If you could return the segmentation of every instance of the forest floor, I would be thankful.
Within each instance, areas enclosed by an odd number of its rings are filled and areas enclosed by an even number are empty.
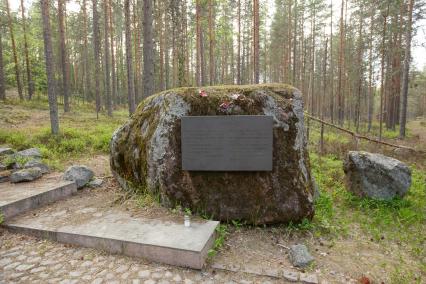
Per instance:
[[[220,236],[224,238],[222,245],[209,260],[208,269],[200,272],[160,265],[137,259],[111,255],[88,249],[66,246],[0,231],[0,255],[20,246],[25,258],[44,247],[43,260],[49,258],[49,252],[60,252],[65,261],[74,259],[73,269],[90,260],[102,259],[98,268],[103,270],[106,260],[115,270],[124,265],[129,279],[140,270],[149,270],[151,274],[172,275],[169,280],[175,277],[182,280],[186,278],[194,283],[203,282],[223,283],[229,281],[250,283],[282,283],[282,280],[246,273],[252,271],[285,269],[298,271],[289,263],[285,246],[297,243],[305,243],[315,258],[314,264],[299,272],[314,273],[325,283],[355,283],[364,276],[376,283],[426,283],[426,220],[426,161],[423,155],[398,153],[390,149],[364,143],[357,145],[361,149],[384,153],[398,158],[408,163],[413,171],[412,187],[404,199],[384,202],[356,198],[345,190],[342,160],[347,150],[353,149],[354,145],[351,139],[331,130],[326,130],[326,146],[323,156],[317,153],[318,131],[313,127],[310,145],[310,159],[312,170],[320,189],[321,194],[316,203],[316,214],[313,220],[295,224],[277,226],[255,227],[237,221],[221,226]],[[119,206],[148,214],[181,214],[180,209],[164,209],[150,196],[127,196],[119,187],[112,177],[109,169],[108,146],[112,132],[128,118],[125,109],[118,109],[112,118],[108,118],[102,112],[97,120],[92,105],[73,105],[73,112],[60,115],[61,136],[53,139],[50,135],[47,101],[42,99],[23,103],[16,100],[10,100],[0,106],[0,145],[7,145],[19,149],[37,147],[41,149],[45,161],[56,171],[62,171],[71,164],[85,164],[94,169],[96,175],[105,178],[106,182],[101,189],[83,191],[79,193],[108,199],[113,206]],[[426,119],[419,119],[408,124],[409,137],[403,141],[396,139],[397,133],[389,131],[385,136],[390,142],[418,147],[426,147]],[[220,267],[233,267],[232,272],[216,268]],[[60,274],[59,279],[65,279],[67,274]],[[159,282],[159,277],[150,279]]]

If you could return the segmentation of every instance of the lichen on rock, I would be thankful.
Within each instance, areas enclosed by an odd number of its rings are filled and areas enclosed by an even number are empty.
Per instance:
[[[223,220],[240,219],[254,224],[296,222],[313,216],[313,188],[304,130],[302,97],[300,92],[291,86],[280,84],[206,87],[201,97],[199,88],[182,88],[165,91],[147,98],[140,104],[130,120],[113,134],[110,146],[111,150],[111,170],[123,188],[133,191],[146,191],[160,195],[163,205],[171,207],[178,205],[202,212],[216,219]],[[200,116],[223,115],[269,115],[273,117],[273,170],[269,172],[217,172],[183,171],[181,165],[181,135],[180,130],[181,116]]]

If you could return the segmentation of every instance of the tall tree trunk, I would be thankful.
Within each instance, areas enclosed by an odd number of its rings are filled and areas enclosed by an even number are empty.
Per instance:
[[[374,111],[373,104],[374,100],[373,83],[373,43],[374,21],[374,9],[371,9],[370,20],[370,27],[369,48],[369,79],[368,100],[368,124],[367,131],[369,132],[371,131],[373,114],[373,109]]]
[[[196,82],[197,86],[201,86],[201,49],[202,45],[201,38],[201,14],[200,16],[201,11],[201,7],[200,0],[196,0]]]
[[[0,30],[0,100],[5,100],[6,98],[6,92],[5,94],[6,89],[4,73],[3,51],[2,33],[3,31],[1,28]]]
[[[20,74],[20,68],[18,62],[18,57],[17,53],[15,40],[13,28],[13,22],[12,17],[10,12],[9,1],[10,0],[5,0],[6,6],[6,10],[8,19],[8,23],[11,40],[13,57],[14,62],[15,76],[16,81],[17,85],[19,98],[22,100],[24,99],[21,81]]]
[[[69,89],[70,85],[69,82],[69,66],[67,48],[66,44],[65,23],[65,16],[66,10],[64,0],[58,0],[58,16],[59,24],[60,46],[61,63],[62,77],[62,84],[64,104],[64,112],[70,112],[69,97],[70,92]]]
[[[43,26],[44,51],[45,55],[45,62],[47,78],[48,98],[50,114],[51,130],[52,134],[56,135],[59,134],[59,126],[58,109],[55,88],[54,67],[53,52],[51,38],[50,18],[49,5],[50,0],[41,0],[41,7]]]
[[[88,28],[86,0],[83,0],[82,3],[83,22],[84,28],[83,26],[84,48],[84,52],[83,50],[84,56],[84,97],[87,101],[88,97],[90,90],[90,62],[88,46]]]
[[[292,40],[292,0],[289,0],[288,9],[288,25],[287,32],[288,46],[284,48],[288,49],[287,50],[287,66],[285,66],[287,75],[286,82],[289,83],[292,81],[290,80],[291,74],[291,60]]]
[[[254,48],[253,52],[254,52],[253,56],[254,78],[254,82],[255,84],[259,84],[259,24],[259,2],[258,0],[254,0],[253,2],[253,6],[254,18],[253,16],[254,21],[253,25],[254,31],[253,37],[254,44]],[[288,68],[285,65],[284,68]]]
[[[114,47],[114,27],[113,29],[114,23],[112,9],[112,2],[113,1],[109,0],[109,11],[108,9],[109,15],[109,20],[110,38],[111,58],[111,66],[112,86],[112,97],[111,101],[112,105],[117,104],[118,102],[117,84],[116,67],[116,61]]]
[[[135,110],[135,95],[133,70],[132,61],[132,57],[131,34],[131,26],[130,9],[130,5],[129,0],[124,0],[125,20],[125,28],[126,46],[125,44],[126,51],[126,55],[127,81],[128,99],[129,115],[133,114]]]
[[[385,72],[384,73],[385,65],[385,44],[387,25],[387,18],[389,11],[389,3],[386,14],[386,15],[383,16],[384,20],[382,37],[381,58],[381,75],[380,96],[380,111],[379,116],[380,114],[379,121],[379,140],[383,139],[382,138],[382,134],[383,114],[383,106],[384,88],[385,88],[384,84],[384,80]]]
[[[140,44],[140,25],[138,21],[138,9],[137,9],[140,3],[140,0],[134,0],[133,3],[133,22],[134,38],[133,43],[134,41],[135,56],[134,79],[135,96],[136,104],[138,104],[141,98],[140,89],[139,87],[141,79],[140,78],[141,73],[140,70],[141,65]]]
[[[107,114],[108,116],[112,116],[112,110],[111,87],[111,78],[110,73],[109,42],[109,25],[108,0],[104,0],[104,49],[105,71],[105,82],[106,102]]]
[[[34,83],[32,79],[31,68],[29,57],[28,45],[27,34],[26,26],[25,7],[23,1],[24,0],[21,0],[21,9],[22,21],[24,40],[24,48],[26,67],[27,76],[28,90],[28,99],[31,100],[34,93]]]
[[[328,38],[326,38],[325,49],[325,53],[323,61],[323,95],[321,99],[319,101],[320,116],[322,120],[324,117],[324,108],[326,95],[327,83],[327,65],[328,47]]]
[[[100,85],[100,42],[99,25],[98,18],[99,20],[98,9],[98,4],[97,0],[92,0],[93,7],[92,12],[93,10],[93,30],[94,52],[94,58],[95,70],[94,74],[95,80],[95,88],[96,108],[97,118],[99,117],[99,113],[101,108]]]
[[[414,0],[409,0],[408,7],[408,21],[406,29],[406,43],[404,59],[404,64],[402,84],[401,94],[402,102],[401,100],[400,120],[399,118],[400,127],[399,134],[400,138],[405,138],[406,132],[407,111],[408,89],[409,73],[411,54],[411,49],[412,27],[412,16],[413,12]]]
[[[329,71],[330,77],[330,117],[331,123],[334,123],[334,75],[333,46],[333,3],[331,0],[330,9],[330,73]]]
[[[343,73],[343,64],[344,42],[344,27],[343,23],[345,1],[343,0],[342,1],[341,11],[340,24],[340,42],[339,53],[338,74],[338,87],[337,91],[338,99],[338,120],[340,125],[343,125],[344,116],[343,93],[342,83],[344,74]]]
[[[165,16],[164,16],[166,12],[163,1],[159,2],[161,3],[159,15],[160,19],[158,21],[159,44],[159,55],[160,59],[159,72],[159,87],[160,91],[164,90],[165,89],[164,70],[164,53],[165,55],[164,49],[165,41],[164,36],[165,38],[165,33],[163,27],[165,20]]]
[[[214,33],[213,28],[214,24],[213,13],[213,5],[212,1],[214,0],[209,0],[209,28],[209,65],[210,85],[214,85],[215,83],[215,75],[214,56]]]
[[[361,115],[361,96],[363,77],[363,63],[362,65],[363,57],[363,39],[362,35],[363,21],[363,7],[361,3],[360,11],[360,15],[358,31],[358,45],[357,60],[359,65],[357,70],[358,72],[357,76],[358,76],[357,96],[355,114],[355,119],[356,131],[358,134],[359,130]]]
[[[241,77],[241,0],[238,0],[238,42],[237,61],[237,84],[242,84]]]
[[[296,37],[298,33],[297,30],[298,9],[297,6],[298,8],[297,0],[295,0],[294,7],[293,18],[294,18],[293,37],[293,62],[292,69],[293,67],[292,74],[292,83],[294,87],[296,84],[296,67],[297,61],[296,57],[297,51],[297,39]]]
[[[143,29],[143,61],[144,66],[143,75],[143,79],[144,97],[151,96],[154,92],[154,54],[153,31],[153,4],[152,0],[143,0],[144,6]]]

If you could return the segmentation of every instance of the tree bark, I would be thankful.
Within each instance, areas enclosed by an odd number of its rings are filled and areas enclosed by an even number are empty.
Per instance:
[[[69,62],[67,48],[66,44],[65,23],[65,16],[66,10],[64,0],[58,0],[58,15],[59,25],[60,47],[61,62],[62,78],[62,84],[64,103],[64,112],[70,112],[69,97],[70,92],[69,89]]]
[[[15,39],[14,35],[12,17],[10,12],[9,1],[10,0],[5,0],[6,6],[6,10],[8,19],[8,23],[11,40],[13,57],[14,62],[15,76],[18,92],[19,97],[22,101],[24,99],[21,81],[20,76],[20,68],[18,62],[18,57],[16,47]]]
[[[254,20],[253,26],[254,30],[254,35],[253,33],[254,39],[253,38],[254,42],[253,58],[254,82],[255,84],[259,84],[259,34],[259,2],[258,0],[254,0],[253,2]],[[284,68],[288,68],[285,65]]]
[[[241,0],[238,0],[238,42],[237,61],[237,84],[241,84],[242,83],[241,78]]]
[[[215,83],[215,75],[214,54],[214,33],[213,28],[214,24],[213,13],[213,5],[212,1],[214,0],[209,0],[209,65],[210,85],[214,85]]]
[[[118,103],[117,81],[116,70],[116,60],[114,46],[114,23],[112,9],[112,2],[113,1],[109,0],[109,10],[108,8],[109,16],[109,24],[110,38],[111,58],[111,66],[112,86],[112,95],[111,104],[113,105],[117,103]]]
[[[196,82],[197,86],[201,86],[201,56],[202,43],[201,38],[201,18],[200,20],[201,7],[200,0],[196,0]]]
[[[24,0],[21,0],[21,9],[22,21],[24,40],[24,48],[26,67],[27,76],[28,90],[28,99],[31,100],[34,93],[34,83],[32,79],[31,68],[29,57],[28,44],[26,26],[25,7],[23,1]]]
[[[112,117],[112,108],[111,89],[111,85],[110,64],[110,60],[109,55],[110,57],[109,42],[109,25],[108,0],[104,0],[104,50],[105,72],[105,82],[106,102],[107,115]]]
[[[406,29],[406,43],[404,61],[403,77],[402,82],[401,96],[402,100],[401,102],[400,119],[399,118],[400,127],[399,134],[400,138],[405,138],[406,132],[407,111],[408,89],[409,74],[411,55],[411,49],[412,27],[412,16],[413,12],[414,0],[409,0],[408,7],[408,21]]]
[[[99,17],[98,12],[98,4],[97,0],[92,0],[93,8],[93,30],[94,52],[94,57],[95,71],[94,75],[95,79],[95,91],[96,103],[96,107],[97,119],[101,108],[100,87],[100,42],[99,25],[98,21]]]
[[[132,57],[131,34],[131,26],[130,9],[130,5],[129,0],[124,0],[125,20],[125,27],[126,47],[125,45],[126,51],[126,59],[127,79],[128,99],[129,115],[133,114],[135,110],[135,96],[134,81],[132,61]]]
[[[84,59],[85,57],[84,64],[84,98],[87,100],[89,96],[88,95],[90,91],[90,62],[88,46],[88,26],[87,15],[86,0],[83,0],[82,3],[83,23],[84,27],[83,26],[84,48]]]
[[[343,20],[344,14],[344,6],[345,2],[346,1],[342,0],[341,12],[340,23],[340,42],[339,53],[338,74],[338,87],[337,91],[338,101],[338,120],[340,125],[343,125],[344,115],[344,110],[342,89],[343,73],[343,63],[344,41],[344,27],[343,23],[344,19]]]
[[[383,107],[384,87],[384,80],[385,72],[384,74],[385,62],[385,44],[387,25],[387,18],[389,11],[389,3],[388,6],[386,14],[383,16],[384,20],[382,37],[381,58],[381,75],[380,96],[380,111],[379,116],[380,114],[379,121],[379,140],[381,141],[382,137],[382,133],[383,115]]]
[[[1,100],[5,100],[6,98],[6,92],[5,94],[6,89],[4,73],[4,67],[3,56],[3,52],[2,33],[2,29],[0,29],[0,98]]]
[[[329,109],[331,123],[334,123],[334,75],[333,46],[333,3],[331,0],[330,9],[330,73],[329,71],[330,77],[330,111]]]
[[[143,31],[143,63],[144,67],[143,74],[143,93],[144,97],[151,96],[154,92],[154,54],[153,31],[153,4],[152,0],[143,0],[144,6]]]
[[[373,109],[374,111],[373,104],[374,100],[373,83],[373,39],[374,23],[373,25],[374,19],[374,9],[371,9],[370,22],[370,27],[369,48],[369,79],[368,100],[368,124],[367,131],[369,132],[371,131],[373,114]]]
[[[55,89],[54,66],[53,57],[53,52],[51,38],[50,18],[49,5],[50,0],[41,0],[41,6],[43,26],[44,51],[45,55],[45,62],[47,78],[48,96],[49,107],[50,113],[51,131],[53,135],[59,134],[59,125],[58,110],[56,94]]]

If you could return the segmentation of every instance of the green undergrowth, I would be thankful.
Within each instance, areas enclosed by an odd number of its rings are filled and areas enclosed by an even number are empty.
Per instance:
[[[115,112],[112,118],[108,117],[103,114],[99,114],[99,119],[96,119],[96,114],[93,110],[83,107],[73,106],[73,110],[69,113],[60,115],[60,134],[56,136],[52,135],[50,131],[50,125],[48,120],[26,122],[25,127],[17,127],[9,128],[0,126],[0,145],[6,145],[17,150],[21,150],[32,147],[36,147],[40,149],[42,153],[44,161],[54,168],[58,169],[62,169],[64,161],[93,154],[109,153],[109,142],[114,131],[126,121],[127,115],[123,109]],[[21,113],[31,115],[31,112],[36,112],[43,113],[44,102],[32,102],[25,101],[19,104]],[[17,101],[13,101],[14,104],[18,105]]]
[[[343,236],[356,233],[357,229],[372,240],[377,242],[390,241],[406,245],[411,253],[421,259],[426,256],[425,246],[426,242],[426,235],[418,232],[426,232],[426,173],[412,167],[412,185],[404,199],[398,198],[388,201],[381,201],[372,199],[356,197],[345,189],[343,167],[342,161],[334,156],[330,155],[321,157],[315,153],[310,154],[313,175],[320,189],[321,194],[315,203],[316,208],[314,220],[296,225],[299,230],[307,229],[313,231],[316,236]]]
[[[208,252],[208,256],[211,260],[217,254],[224,244],[227,236],[229,234],[228,227],[226,224],[220,224],[216,227],[215,232],[216,230],[216,237],[213,246]]]

